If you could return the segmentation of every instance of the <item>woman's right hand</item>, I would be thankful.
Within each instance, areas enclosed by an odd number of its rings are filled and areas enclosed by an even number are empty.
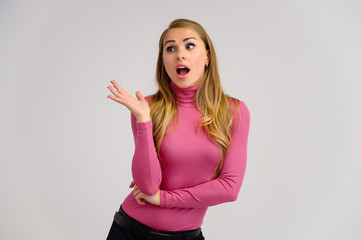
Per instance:
[[[137,100],[133,97],[127,92],[122,88],[121,88],[115,80],[113,80],[110,82],[114,85],[115,89],[111,86],[108,86],[108,89],[115,95],[108,95],[108,99],[109,98],[127,107],[136,118],[138,123],[139,122],[146,122],[151,120],[150,113],[150,108],[148,103],[140,91],[137,91],[136,94]]]

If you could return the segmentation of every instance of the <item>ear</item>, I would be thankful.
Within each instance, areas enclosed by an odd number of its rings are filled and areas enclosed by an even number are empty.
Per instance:
[[[210,53],[208,48],[206,55],[206,63],[205,64],[209,65],[210,59]]]

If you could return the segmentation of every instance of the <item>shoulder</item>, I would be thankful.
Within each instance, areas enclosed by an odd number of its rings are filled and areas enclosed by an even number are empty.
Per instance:
[[[244,101],[238,99],[227,95],[228,102],[230,107],[232,111],[233,112],[239,110],[241,112],[249,112],[249,110],[247,106]]]
[[[147,101],[150,106],[154,98],[155,94],[151,94],[153,95],[149,95],[144,97]]]
[[[247,106],[244,101],[238,99],[227,95],[228,102],[231,110],[232,114],[233,121],[238,122],[240,121],[244,123],[247,122],[249,123],[250,119],[250,112]]]

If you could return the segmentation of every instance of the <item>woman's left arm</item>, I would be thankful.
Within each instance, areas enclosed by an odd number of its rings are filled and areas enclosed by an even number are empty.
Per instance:
[[[156,203],[162,207],[169,208],[177,207],[178,208],[202,208],[236,200],[244,178],[247,160],[247,146],[250,123],[250,114],[248,109],[244,102],[240,101],[240,119],[239,115],[235,114],[234,121],[236,125],[232,131],[231,144],[224,161],[222,169],[218,178],[192,187],[168,191],[162,190],[158,191],[154,196],[145,196],[142,194],[137,197],[147,200],[153,204]]]
[[[237,126],[233,129],[231,137],[231,144],[227,154],[224,160],[222,169],[218,178],[189,188],[178,189],[170,191],[165,191],[161,190],[160,195],[161,207],[172,208],[172,207],[185,208],[202,208],[236,200],[244,178],[247,160],[247,146],[250,123],[250,114],[248,109],[244,102],[240,101],[240,119],[239,115],[235,114],[234,120]]]

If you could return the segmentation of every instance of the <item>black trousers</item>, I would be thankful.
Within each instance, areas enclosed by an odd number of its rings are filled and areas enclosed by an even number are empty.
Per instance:
[[[114,221],[113,221],[107,237],[106,240],[148,240],[146,239],[140,239],[135,236],[133,236],[131,232],[127,229],[120,226]],[[195,240],[205,240],[204,235],[203,237],[202,231],[199,236],[194,239]],[[138,221],[134,219],[132,219],[135,221]]]

